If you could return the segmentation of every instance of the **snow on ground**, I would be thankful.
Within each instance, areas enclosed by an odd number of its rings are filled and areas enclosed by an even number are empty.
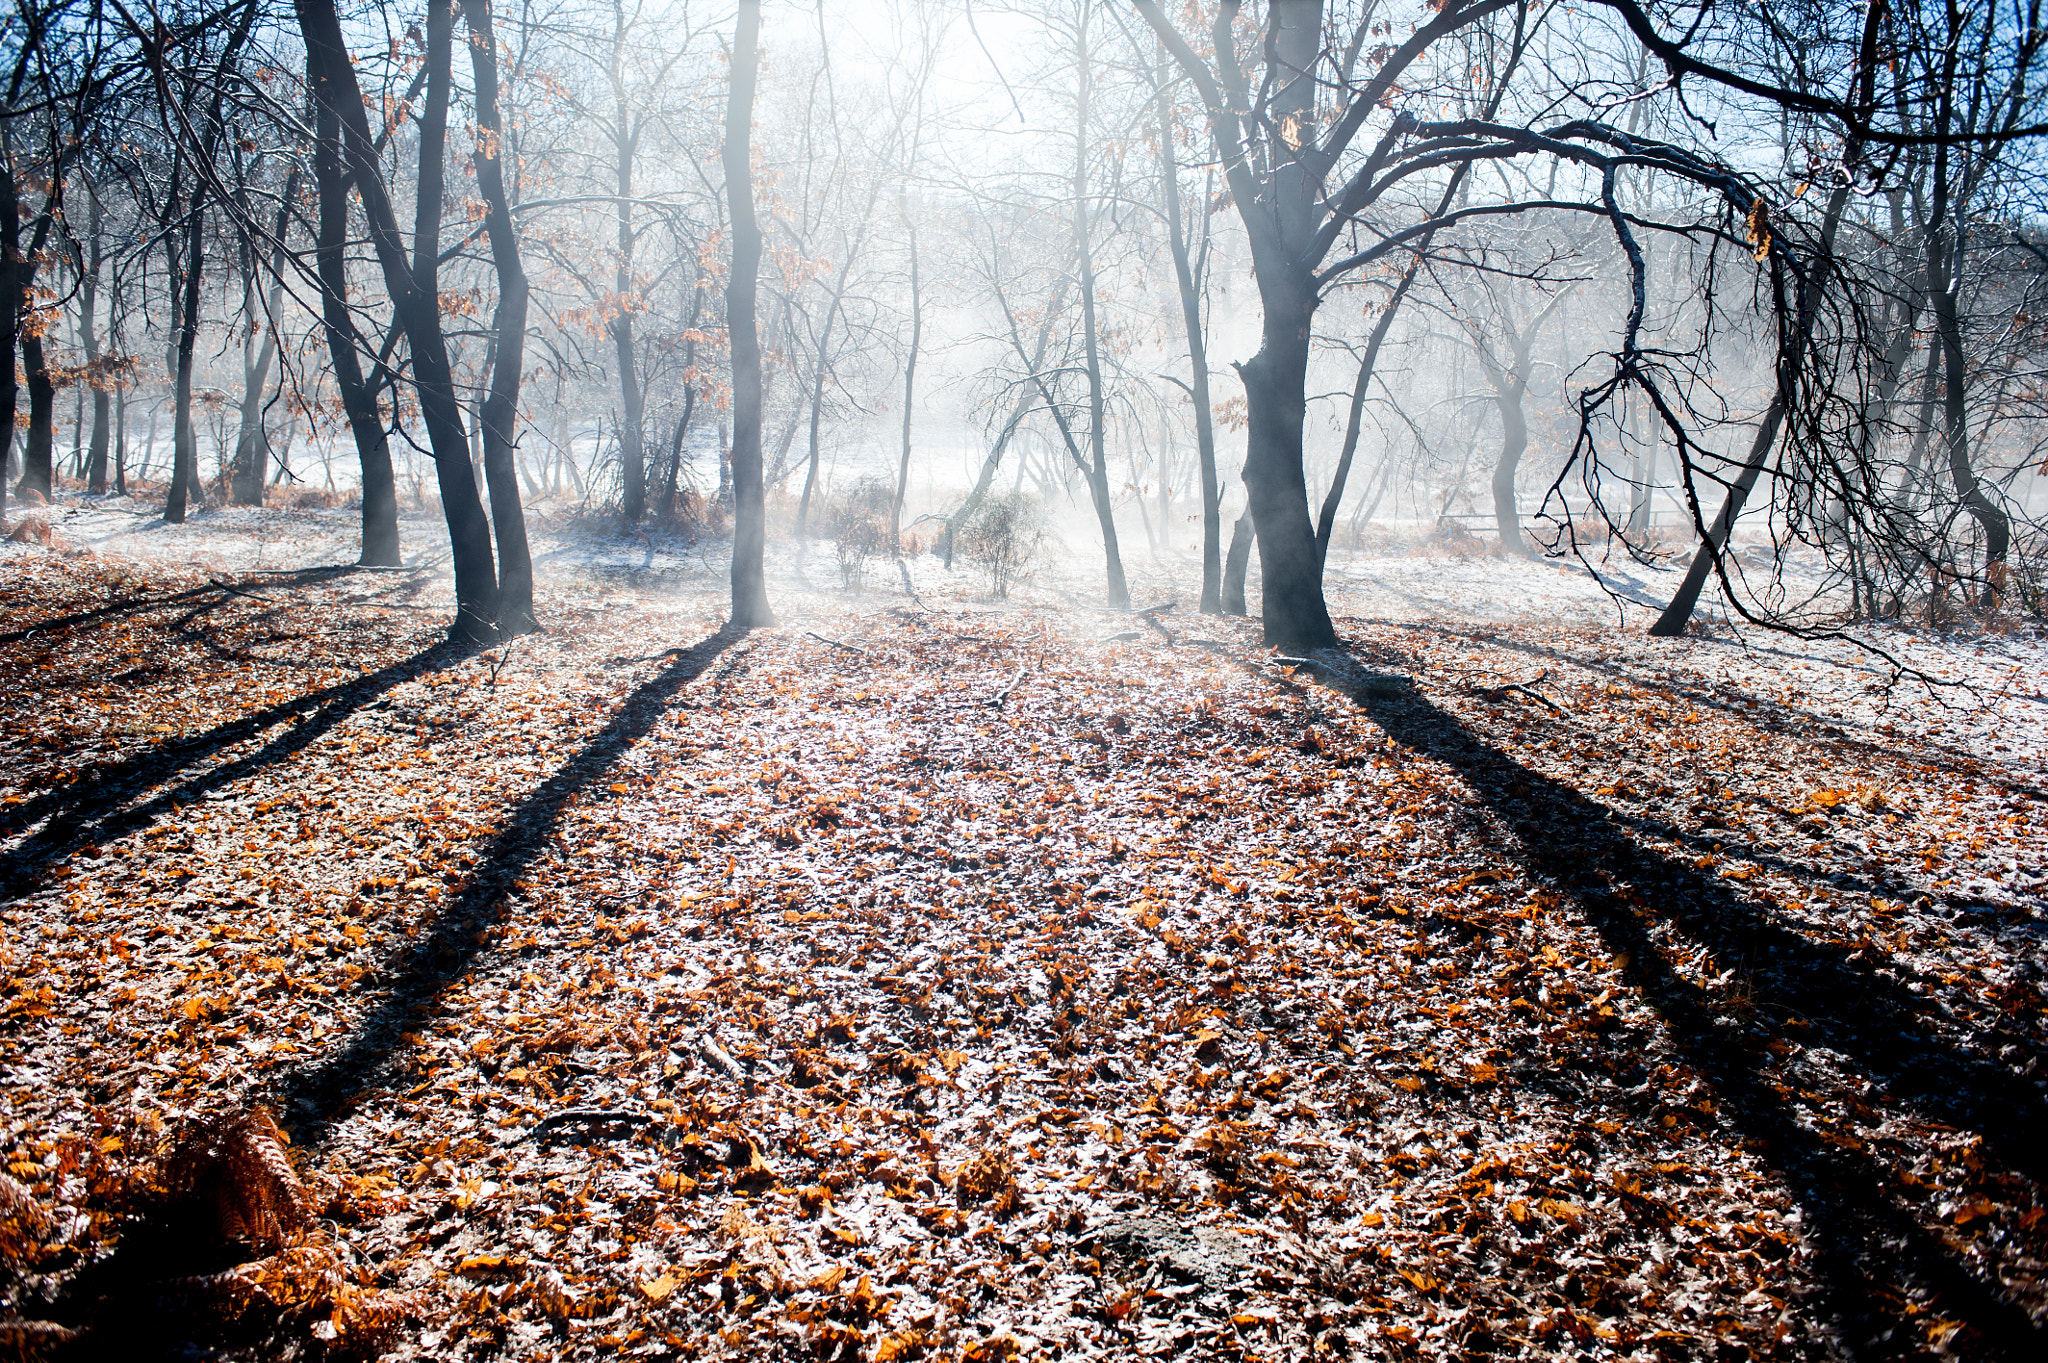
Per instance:
[[[1618,554],[1525,562],[1476,553],[1332,553],[1326,588],[1341,629],[1366,622],[1487,635],[1512,631],[1530,658],[1528,674],[1486,678],[1486,685],[1529,680],[1553,658],[1599,656],[1617,677],[1669,681],[1681,675],[1746,694],[1797,694],[1806,719],[1884,744],[1909,739],[1934,751],[1979,758],[2034,786],[2048,785],[2048,633],[2039,624],[1940,631],[1900,624],[1843,626],[1841,638],[1798,638],[1745,624],[1709,589],[1695,635],[1679,640],[1651,639],[1644,632],[1681,577],[1683,558],[1648,567]],[[183,526],[166,525],[156,499],[67,497],[45,512],[62,548],[225,571],[272,571],[351,563],[357,555],[359,512],[353,508],[299,510],[238,508],[199,511]],[[614,534],[575,519],[572,505],[544,503],[528,513],[543,622],[550,586],[596,588],[618,607],[665,611],[687,598],[700,607],[723,592],[730,545],[725,539],[651,533]],[[848,592],[833,545],[820,542],[801,552],[771,544],[770,591],[792,623],[810,625],[904,599],[906,577],[921,597],[994,608],[983,571],[962,559],[950,573],[933,555],[907,561],[908,574],[883,560],[867,563],[863,590]],[[1101,552],[1078,537],[1046,554],[1036,575],[1013,593],[1014,605],[1091,606],[1101,601]],[[1134,605],[1176,601],[1185,615],[1199,598],[1199,554],[1152,555],[1130,542],[1124,547]],[[401,514],[401,547],[406,563],[447,578],[447,537],[436,513],[412,511]],[[1802,551],[1782,565],[1782,598],[1795,603],[1823,596],[1827,584],[1816,557]],[[1748,585],[1760,595],[1772,589],[1771,569],[1751,566]],[[0,555],[44,552],[34,546],[0,545]]]

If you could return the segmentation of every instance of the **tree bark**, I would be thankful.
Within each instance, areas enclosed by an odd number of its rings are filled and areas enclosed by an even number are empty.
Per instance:
[[[176,286],[180,293],[179,318],[175,356],[173,448],[172,474],[163,519],[169,524],[182,524],[186,519],[189,499],[201,489],[196,470],[196,432],[192,410],[193,368],[199,317],[201,273],[203,268],[205,206],[201,190],[195,185],[189,212],[184,265]]]
[[[364,377],[360,356],[362,345],[347,296],[348,183],[341,120],[330,100],[314,99],[315,148],[314,170],[318,201],[316,265],[321,287],[322,320],[329,358],[342,408],[358,453],[362,488],[360,564],[374,567],[395,567],[402,562],[396,512],[397,498],[393,463],[375,389]],[[317,84],[322,74],[311,67],[309,47],[309,84]]]
[[[1180,295],[1183,324],[1191,368],[1190,397],[1194,411],[1202,505],[1203,540],[1201,614],[1222,613],[1222,561],[1220,515],[1221,486],[1217,468],[1205,337],[1198,284],[1185,233],[1166,72],[1163,66],[1155,80],[1155,102],[1163,215],[1167,219],[1169,245]],[[1206,239],[1207,206],[1203,218]]]
[[[762,457],[762,373],[756,313],[762,239],[755,208],[751,174],[751,124],[758,73],[759,0],[739,0],[724,132],[723,165],[732,228],[730,274],[726,294],[732,376],[732,442],[730,459],[734,522],[731,574],[732,605],[731,626],[744,629],[775,624],[765,589],[765,506]]]
[[[1670,602],[1648,632],[1653,637],[1676,637],[1682,634],[1690,620],[1709,574],[1717,569],[1734,524],[1767,463],[1792,398],[1822,298],[1824,273],[1831,269],[1837,232],[1851,189],[1845,184],[1834,189],[1824,214],[1820,249],[1799,287],[1791,335],[1781,344],[1776,374],[1778,390],[1757,431],[1741,471],[1728,492],[1721,509],[1695,553],[1686,574]]]
[[[461,0],[469,27],[477,122],[477,146],[472,158],[479,188],[486,206],[485,221],[499,287],[490,389],[482,409],[483,460],[500,563],[498,625],[501,637],[538,631],[533,602],[533,572],[517,478],[516,452],[518,414],[529,292],[502,171],[506,138],[499,103],[499,74],[490,0]]]
[[[1107,469],[1105,407],[1096,304],[1096,284],[1089,219],[1088,159],[1091,148],[1089,122],[1092,99],[1092,71],[1085,8],[1076,53],[1077,79],[1077,111],[1072,196],[1072,229],[1074,234],[1083,320],[1084,361],[1089,393],[1089,464],[1086,470],[1104,546],[1108,606],[1117,610],[1129,607],[1129,595],[1121,558]]]
[[[80,271],[80,337],[85,357],[85,381],[92,389],[93,421],[84,470],[89,493],[102,496],[107,490],[109,441],[111,432],[111,375],[102,373],[101,356],[96,320],[99,286],[103,262],[103,236],[98,195],[89,193],[87,230],[89,239]]]
[[[1245,587],[1251,553],[1255,539],[1252,513],[1248,508],[1234,524],[1221,583],[1221,611],[1225,615],[1244,616],[1249,614]]]
[[[274,227],[274,256],[271,266],[272,285],[257,358],[250,364],[247,352],[259,323],[253,305],[246,312],[250,335],[245,342],[244,389],[232,475],[232,498],[239,505],[261,505],[267,480],[268,443],[263,427],[262,393],[278,346],[274,321],[281,313],[286,263],[285,239],[298,186],[298,173],[296,166],[287,178]],[[253,273],[256,257],[253,245],[248,259]],[[252,300],[256,283],[252,277],[250,284]]]
[[[421,155],[415,238],[416,264],[408,265],[396,218],[368,129],[363,100],[333,0],[295,0],[315,79],[315,98],[331,105],[340,117],[349,168],[364,203],[370,231],[398,323],[409,342],[414,377],[450,535],[458,607],[450,639],[478,643],[493,637],[498,593],[488,525],[469,464],[462,420],[438,313],[437,270],[453,0],[431,0],[428,12],[428,98],[420,120]]]

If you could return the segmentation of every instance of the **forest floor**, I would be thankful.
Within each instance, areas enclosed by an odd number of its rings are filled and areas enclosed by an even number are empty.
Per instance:
[[[483,651],[445,646],[446,578],[345,568],[348,513],[222,513],[152,530],[141,512],[73,505],[53,549],[0,546],[0,1348],[135,1357],[202,1345],[218,1358],[382,1351],[389,1357],[1723,1359],[2047,1356],[2048,645],[2027,632],[1863,636],[1948,686],[1896,681],[1867,650],[1746,633],[1651,641],[1578,570],[1451,558],[1352,558],[1332,565],[1346,658],[1277,662],[1248,621],[1193,616],[1185,563],[1134,572],[1145,619],[1084,608],[1085,566],[998,603],[928,559],[844,592],[830,550],[774,565],[777,629],[724,630],[721,547],[538,531],[543,633]]]

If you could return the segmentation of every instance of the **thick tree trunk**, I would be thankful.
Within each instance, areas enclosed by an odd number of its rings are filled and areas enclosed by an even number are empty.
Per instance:
[[[732,229],[730,274],[726,294],[732,376],[732,441],[730,461],[734,525],[731,571],[732,625],[739,629],[774,625],[765,587],[765,507],[762,458],[762,373],[756,311],[762,242],[751,181],[751,124],[758,73],[759,0],[739,0],[724,132],[723,162]]]
[[[316,77],[315,98],[331,104],[340,116],[349,167],[362,198],[395,316],[409,343],[414,381],[436,468],[438,488],[450,534],[458,606],[450,638],[477,643],[493,637],[498,595],[489,529],[469,463],[461,414],[438,313],[437,273],[453,0],[430,0],[427,28],[428,98],[420,120],[420,183],[416,198],[415,263],[409,266],[368,126],[361,92],[332,0],[297,0],[297,11]]]
[[[1261,350],[1238,368],[1247,394],[1248,436],[1244,477],[1261,560],[1263,637],[1267,644],[1297,654],[1336,646],[1338,639],[1321,592],[1322,557],[1308,512],[1303,447],[1310,323],[1315,301],[1305,281],[1293,290],[1271,285],[1262,287],[1266,316]]]
[[[41,336],[31,331],[23,335],[21,347],[23,364],[30,400],[29,423],[25,438],[23,487],[36,489],[46,497],[52,495],[54,479],[54,441],[55,387],[48,369],[45,350]]]
[[[499,292],[490,390],[482,410],[484,463],[500,565],[498,626],[501,636],[528,633],[539,629],[533,606],[533,574],[516,473],[518,405],[529,294],[503,176],[504,131],[498,102],[499,78],[490,0],[461,0],[472,35],[471,50],[476,104],[478,145],[473,158],[478,185],[486,206],[486,226],[491,244]]]
[[[392,568],[402,562],[396,514],[397,500],[393,463],[375,393],[362,373],[359,336],[347,297],[348,178],[345,170],[342,122],[330,102],[315,99],[315,179],[319,200],[316,256],[327,350],[341,404],[359,457],[362,484],[361,565]],[[319,80],[318,71],[309,71],[309,81]]]

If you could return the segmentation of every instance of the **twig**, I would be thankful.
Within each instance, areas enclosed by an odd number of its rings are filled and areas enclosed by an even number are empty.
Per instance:
[[[1171,631],[1157,618],[1157,611],[1168,607],[1140,613],[1139,618],[1147,625],[1163,636],[1171,647],[1179,642]]]
[[[1471,688],[1471,694],[1498,701],[1510,693],[1522,693],[1561,714],[1569,714],[1570,710],[1533,689],[1549,677],[1550,671],[1546,669],[1527,683],[1511,683],[1497,687]]]
[[[255,592],[249,591],[218,580],[209,578],[210,584],[214,587],[227,592],[254,600],[261,601],[265,599]]]
[[[807,636],[825,643],[834,647],[846,650],[862,656],[867,656],[865,650],[853,645],[832,639],[812,631],[804,631]]]
[[[1020,663],[1016,673],[1009,685],[986,703],[994,709],[1001,710],[1009,697],[1021,683],[1027,673],[1028,665]]]
[[[745,1073],[737,1061],[713,1038],[707,1036],[699,1040],[698,1051],[710,1064],[730,1078],[736,1080],[745,1079]]]

